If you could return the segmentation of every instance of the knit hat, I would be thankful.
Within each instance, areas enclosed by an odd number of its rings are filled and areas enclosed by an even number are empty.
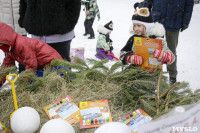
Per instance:
[[[142,24],[146,27],[146,31],[148,34],[151,30],[151,29],[153,26],[154,25],[152,16],[151,11],[152,5],[150,3],[143,1],[145,2],[135,3],[134,6],[135,11],[133,17],[132,15],[132,20],[133,24]]]
[[[113,22],[111,21],[103,26],[110,32],[113,30]]]

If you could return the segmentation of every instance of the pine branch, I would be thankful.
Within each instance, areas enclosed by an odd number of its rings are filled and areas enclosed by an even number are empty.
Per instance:
[[[189,95],[189,96],[182,98],[183,99],[179,101],[176,105],[177,106],[179,106],[183,104],[184,105],[186,105],[182,103],[187,102],[186,104],[188,104],[192,103],[188,101],[193,101],[193,95]],[[188,103],[188,102],[189,102],[190,103]]]
[[[189,89],[185,89],[187,90],[184,90],[180,92],[179,91],[179,95],[187,95],[192,94],[192,91]]]
[[[161,110],[163,110],[165,107],[165,111],[169,110],[168,109],[168,107],[170,103],[169,99],[170,100],[169,96],[170,98],[170,93],[174,88],[180,84],[179,82],[178,82],[174,84],[169,88],[168,88],[166,92],[162,93],[164,94],[160,96],[160,99],[164,97],[166,93],[166,95],[167,95],[165,99],[165,100],[161,106]]]
[[[194,94],[200,94],[200,89],[198,89],[194,91]]]
[[[133,77],[138,73],[137,70],[133,69],[131,70],[125,71],[121,73],[121,76],[124,78],[129,77],[129,78]]]
[[[145,96],[140,96],[141,99],[156,99],[158,97],[154,96],[147,96],[143,95]]]
[[[101,72],[97,70],[88,70],[85,74],[85,78],[87,78],[93,80],[98,80],[106,78],[106,75],[105,75]]]
[[[80,59],[81,58],[74,57],[74,62],[81,66],[83,66],[87,68],[88,70],[89,68],[89,67],[84,60]]]
[[[143,79],[139,80],[140,79],[136,80],[132,80],[132,81],[127,80],[127,82],[129,82],[131,84],[139,83],[142,84],[153,84],[153,81],[141,80]]]
[[[169,101],[168,97],[166,97],[164,102],[163,103],[160,107],[161,113],[165,107],[166,110],[168,107]]]
[[[157,115],[158,115],[160,111],[159,103],[160,101],[160,86],[161,80],[162,72],[161,70],[159,77],[157,87],[157,96],[156,101]]]
[[[170,89],[169,87],[165,92],[161,94],[160,99],[164,97],[165,95],[169,94],[170,91],[174,89],[174,88],[180,84],[181,83],[177,82],[171,86],[170,85]]]
[[[7,76],[9,73],[17,73],[17,68],[14,66],[10,67],[0,67],[0,79]]]
[[[18,78],[17,82],[22,82],[26,81],[29,82],[31,80],[35,80],[37,78],[34,72],[30,70],[26,70],[22,72]]]
[[[54,60],[51,62],[51,66],[55,67],[56,66],[63,66],[68,68],[72,68],[78,70],[82,70],[83,71],[89,69],[88,67],[79,65],[80,64],[74,64],[70,62],[66,61],[58,60]]]
[[[88,59],[86,59],[89,64],[93,65],[97,63],[98,61],[94,59],[86,58]]]
[[[108,71],[108,75],[112,74],[118,69],[124,65],[120,62],[116,62],[115,64],[111,66],[110,70]]]
[[[169,104],[175,103],[180,100],[185,98],[187,96],[183,96],[176,98],[171,100],[170,102],[169,100]]]
[[[91,69],[95,69],[100,68],[106,72],[109,70],[109,69],[103,64],[108,63],[109,60],[107,59],[103,60],[102,60],[95,63],[91,68]]]
[[[147,107],[147,108],[155,113],[157,112],[155,108],[150,105],[149,104],[149,103],[142,99],[140,99],[140,100],[145,107]]]

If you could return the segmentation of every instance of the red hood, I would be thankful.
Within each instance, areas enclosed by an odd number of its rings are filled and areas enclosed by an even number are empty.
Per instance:
[[[4,23],[0,23],[0,43],[7,44],[12,47],[10,48],[12,49],[14,47],[15,41],[18,34],[12,29],[13,28],[8,25]]]

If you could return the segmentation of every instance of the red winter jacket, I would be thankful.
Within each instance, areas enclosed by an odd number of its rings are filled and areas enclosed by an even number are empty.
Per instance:
[[[57,51],[47,44],[39,40],[22,36],[16,33],[11,27],[4,23],[0,23],[0,44],[5,44],[2,46],[0,46],[0,49],[7,53],[5,58],[4,59],[2,66],[8,67],[14,65],[14,61],[17,61],[18,63],[26,65],[26,69],[30,69],[30,70],[34,71],[38,68],[36,67],[43,67],[49,65],[53,59],[59,59],[63,60],[63,59]]]

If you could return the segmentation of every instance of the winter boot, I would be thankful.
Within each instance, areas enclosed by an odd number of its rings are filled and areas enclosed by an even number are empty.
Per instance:
[[[171,86],[172,85],[175,83],[176,83],[176,78],[170,77],[169,81]]]
[[[90,35],[88,33],[84,33],[83,36],[85,36]]]
[[[95,39],[94,35],[93,37],[91,36],[87,38],[90,39]]]

